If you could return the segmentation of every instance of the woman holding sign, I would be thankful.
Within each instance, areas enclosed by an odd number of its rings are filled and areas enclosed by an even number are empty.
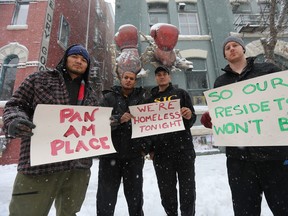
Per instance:
[[[229,183],[232,194],[233,206],[235,216],[260,216],[261,210],[261,204],[263,193],[271,210],[275,216],[281,216],[288,215],[288,165],[287,161],[288,157],[288,146],[278,147],[245,147],[226,147],[227,165]],[[255,57],[246,58],[244,54],[245,52],[245,46],[242,39],[234,36],[229,36],[224,40],[223,47],[224,58],[228,61],[228,65],[222,70],[226,72],[215,80],[214,87],[215,88],[253,78],[275,72],[280,71],[278,67],[270,63],[255,63]],[[209,128],[213,127],[209,113],[207,112],[202,115],[201,121],[204,126]]]

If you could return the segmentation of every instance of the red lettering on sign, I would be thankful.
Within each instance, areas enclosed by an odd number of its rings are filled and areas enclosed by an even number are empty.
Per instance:
[[[81,135],[84,136],[85,136],[87,131],[91,131],[93,136],[95,136],[95,125],[93,124],[92,123],[89,127],[83,126],[82,127]]]
[[[77,145],[76,148],[76,152],[78,152],[82,149],[86,150],[84,151],[89,151],[89,149],[84,143],[82,140],[79,140]]]
[[[67,131],[65,132],[64,137],[67,137],[71,135],[71,134],[75,134],[74,135],[77,139],[80,135],[79,134],[73,125],[70,125]]]
[[[89,121],[93,122],[95,119],[95,112],[99,110],[99,108],[95,108],[95,109],[90,112],[92,113],[86,112],[83,114],[83,118],[81,117],[81,113],[77,112],[75,112],[73,108],[66,108],[61,110],[60,111],[60,123],[64,123],[66,119],[70,122],[74,122],[76,120],[80,122],[82,122],[84,117],[84,121],[86,122]]]
[[[51,150],[51,154],[52,156],[56,156],[62,151],[63,154],[63,150],[65,154],[72,154],[76,152],[79,152],[83,150],[87,152],[91,150],[108,149],[110,149],[110,147],[106,142],[108,141],[108,137],[107,136],[103,137],[98,138],[100,139],[95,138],[91,138],[88,142],[88,145],[87,143],[85,144],[83,140],[78,140],[74,151],[73,146],[75,146],[71,141],[66,141],[58,139],[54,140],[50,143]]]

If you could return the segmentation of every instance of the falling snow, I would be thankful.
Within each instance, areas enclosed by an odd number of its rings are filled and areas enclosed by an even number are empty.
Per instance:
[[[230,191],[227,178],[226,169],[226,158],[224,154],[196,156],[196,191],[197,195],[196,200],[196,216],[233,216],[233,212]],[[144,184],[143,188],[144,194],[144,214],[147,216],[165,216],[161,203],[155,174],[153,167],[152,161],[146,160],[144,168]],[[8,216],[8,207],[12,189],[14,178],[16,174],[16,164],[12,165],[0,166],[0,216]],[[92,174],[85,201],[78,216],[91,216],[95,215],[97,183],[98,167],[98,160],[95,158],[92,168]],[[118,195],[118,200],[115,212],[115,216],[128,216],[127,207],[122,187],[121,185]],[[261,216],[273,216],[267,205],[265,198],[262,203],[262,211]],[[53,206],[48,216],[55,216],[55,210]]]

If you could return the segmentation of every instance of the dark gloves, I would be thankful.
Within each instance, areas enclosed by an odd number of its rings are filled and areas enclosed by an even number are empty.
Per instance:
[[[110,119],[110,126],[113,126],[111,127],[116,126],[120,125],[119,116],[111,116]]]
[[[10,124],[8,128],[8,135],[12,137],[28,137],[33,135],[32,130],[33,129],[36,127],[33,123],[28,120],[24,119],[14,119]]]
[[[209,112],[206,112],[202,114],[201,120],[200,120],[203,125],[207,128],[211,128],[210,129],[212,128],[212,124],[211,119]]]

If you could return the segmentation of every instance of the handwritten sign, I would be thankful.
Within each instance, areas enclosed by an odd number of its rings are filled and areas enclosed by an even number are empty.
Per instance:
[[[208,104],[209,110],[213,125],[213,133],[215,141],[215,145],[220,146],[284,146],[288,145],[288,75],[288,71],[283,71],[243,81],[204,92]]]
[[[112,108],[101,107],[83,106],[51,105],[40,104],[36,108],[33,121],[36,127],[33,131],[34,134],[31,138],[31,166],[70,160],[112,153],[115,151],[111,138],[111,130],[109,117],[111,116]]]
[[[160,134],[176,131],[183,130],[185,129],[180,111],[180,100],[178,99],[164,102],[152,103],[134,106],[129,106],[130,113],[136,118],[131,119],[132,123],[132,138],[142,137],[151,135]]]

